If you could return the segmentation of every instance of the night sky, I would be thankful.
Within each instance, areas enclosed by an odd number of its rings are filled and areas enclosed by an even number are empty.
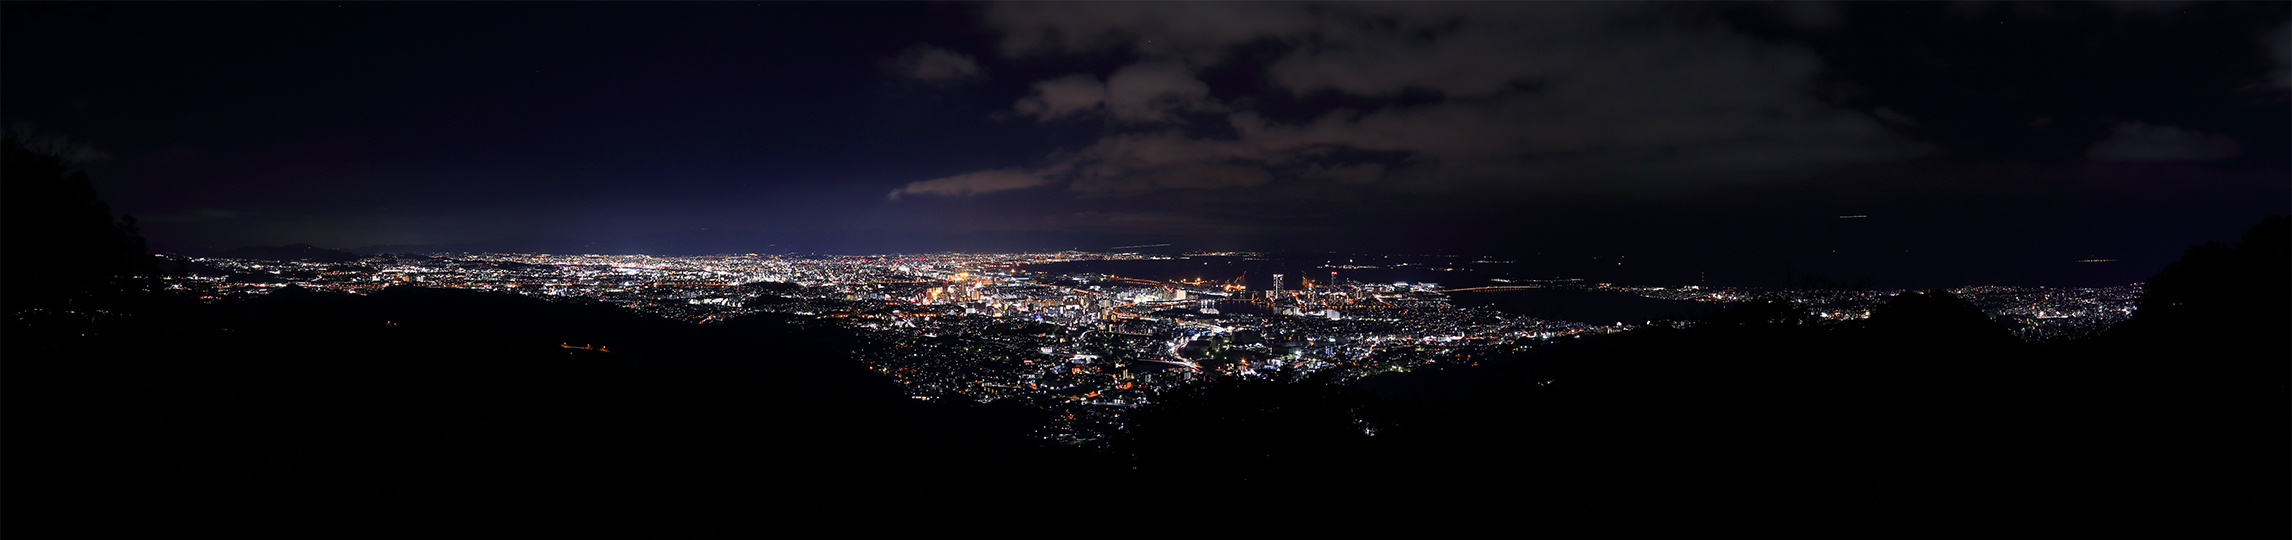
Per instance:
[[[1592,279],[1772,285],[1803,275],[1882,286],[2113,285],[2143,280],[2195,242],[2230,240],[2263,217],[2292,209],[2292,2],[1935,3],[1153,3],[914,4],[910,3],[300,3],[8,4],[0,50],[0,121],[86,144],[80,162],[115,211],[136,216],[154,245],[183,252],[302,242],[335,249],[408,246],[668,253],[710,242],[726,251],[872,252],[953,249],[1104,249],[1126,243],[1171,243],[1176,250],[1236,249],[1497,255]]]

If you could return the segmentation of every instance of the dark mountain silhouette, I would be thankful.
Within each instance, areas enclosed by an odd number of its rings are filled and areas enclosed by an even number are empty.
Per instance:
[[[347,262],[361,259],[362,255],[316,247],[306,244],[297,243],[281,246],[253,246],[237,248],[213,254],[212,257],[282,261],[299,261],[325,263]]]
[[[2292,275],[2292,220],[2276,215],[2249,230],[2235,246],[2214,242],[2195,246],[2147,282],[2134,317],[2113,332],[2129,338],[2162,339],[2176,334],[2199,333],[2256,337],[2282,333],[2292,318],[2292,281],[2285,278]],[[2238,344],[2261,347],[2250,351],[2251,356],[2285,359],[2289,342],[2255,340]]]

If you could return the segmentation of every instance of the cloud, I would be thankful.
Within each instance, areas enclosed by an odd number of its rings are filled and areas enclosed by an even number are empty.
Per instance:
[[[2292,22],[2288,22],[2261,36],[2261,40],[2272,63],[2266,76],[2267,82],[2276,86],[2279,90],[2292,89]]]
[[[1106,99],[1107,87],[1094,76],[1087,74],[1072,74],[1035,83],[1031,92],[1016,103],[1013,108],[1023,115],[1035,117],[1040,121],[1048,121],[1096,110]]]
[[[1113,120],[1131,123],[1157,123],[1175,121],[1178,113],[1221,110],[1209,97],[1209,87],[1179,63],[1163,61],[1132,64],[1118,70],[1101,83],[1096,76],[1085,73],[1071,74],[1037,82],[1029,94],[1014,104],[1013,109],[1021,115],[1047,121],[1104,110]]]
[[[984,71],[972,57],[943,48],[929,45],[918,45],[903,52],[890,63],[891,69],[900,75],[931,83],[948,83],[965,81],[984,77]]]
[[[2160,162],[2173,161],[2210,161],[2230,158],[2242,154],[2241,144],[2226,135],[2199,132],[2172,126],[2162,126],[2136,122],[2122,122],[2115,126],[2110,137],[2090,147],[2086,154],[2088,158],[2100,161]]]
[[[1916,121],[1897,111],[1889,107],[1881,106],[1873,109],[1872,114],[1888,124],[1907,126],[1915,126],[1920,125]]]
[[[1367,96],[1392,95],[1411,88],[1429,90],[1451,97],[1493,94],[1516,84],[1600,67],[1589,63],[1605,60],[1575,47],[1608,44],[1600,35],[1615,10],[1597,6],[1558,4],[1532,9],[1495,5],[1444,6],[1362,5],[1358,11],[1333,15],[1327,31],[1301,41],[1301,46],[1268,68],[1271,79],[1299,95],[1324,90]],[[1632,46],[1610,51],[1634,53]]]
[[[1310,166],[1303,176],[1310,178],[1331,180],[1344,184],[1368,184],[1377,182],[1384,174],[1385,168],[1382,164],[1368,163],[1369,164],[1327,166],[1318,164]]]
[[[1799,1],[1775,3],[1770,5],[1779,11],[1784,22],[1804,29],[1827,30],[1838,28],[1844,18],[1836,5],[1826,1]]]
[[[1133,195],[1148,192],[1175,189],[1218,189],[1262,185],[1270,182],[1272,177],[1265,168],[1251,163],[1223,163],[1199,160],[1187,160],[1169,163],[1161,163],[1151,167],[1097,167],[1073,181],[1069,189],[1087,196]]]
[[[9,126],[10,135],[24,148],[35,153],[56,157],[68,163],[80,164],[111,158],[110,154],[98,150],[88,143],[72,140],[65,136],[49,133],[40,133],[31,123],[18,122]]]
[[[985,21],[1003,37],[1002,53],[1016,57],[1079,55],[1122,49],[1139,59],[1105,78],[1075,74],[1038,82],[1013,108],[1039,120],[1103,116],[1109,127],[1090,147],[1047,155],[1021,188],[1063,181],[1076,195],[1101,196],[1258,186],[1290,180],[1387,189],[1438,190],[1488,188],[1628,191],[1716,182],[1719,177],[1780,179],[1824,168],[1903,159],[1931,151],[1890,131],[1885,122],[1909,123],[1891,110],[1869,113],[1833,106],[1811,95],[1822,61],[1811,51],[1744,36],[1707,19],[1671,16],[1662,6],[1562,3],[1263,4],[1259,3],[1084,4],[1027,3],[992,5]],[[1225,89],[1243,97],[1224,102],[1198,71],[1217,66],[1255,70],[1255,86]],[[1270,98],[1312,102],[1341,96],[1350,108],[1263,110],[1253,104]]]
[[[1294,157],[1280,149],[1266,148],[1244,141],[1188,137],[1174,130],[1108,135],[1082,150],[1052,155],[1045,171],[1054,177],[1069,181],[1069,190],[1083,196],[1121,196],[1173,189],[1216,189],[1262,185],[1274,180],[1266,165],[1288,162]]]
[[[2170,0],[2109,0],[2100,4],[2109,7],[2120,14],[2129,15],[2153,16],[2175,11],[2187,9],[2186,2]]]
[[[1208,87],[1183,66],[1175,62],[1163,61],[1133,64],[1119,70],[1109,77],[1106,85],[1105,100],[1108,111],[1114,119],[1132,122],[1164,122],[1175,120],[1175,113],[1198,110],[1215,109],[1210,100]]]
[[[973,172],[959,175],[910,183],[899,189],[891,191],[886,197],[891,200],[898,200],[906,195],[926,194],[949,196],[959,196],[1027,188],[1046,184],[1051,182],[1041,173],[1014,168]]]
[[[1274,36],[1289,36],[1317,30],[1323,25],[1315,17],[1313,6],[1298,3],[1218,2],[1044,2],[1040,3],[1000,3],[990,5],[983,16],[989,27],[1002,35],[1001,50],[1006,56],[1023,57],[1071,55],[1123,48],[1145,58],[1181,58],[1202,64],[1222,56],[1232,45]]]

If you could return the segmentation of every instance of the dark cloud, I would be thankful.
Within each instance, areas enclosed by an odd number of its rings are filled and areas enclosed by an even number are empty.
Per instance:
[[[1808,29],[1827,30],[1837,28],[1842,22],[1843,16],[1835,3],[1818,1],[1797,1],[1795,2],[1779,2],[1770,4],[1779,11],[1784,21],[1798,27]]]
[[[2292,89],[2292,21],[2279,25],[2273,30],[2261,36],[2261,44],[2272,64],[2266,76],[2266,81],[2274,85],[2278,91]]]
[[[929,45],[919,45],[909,49],[893,60],[891,66],[894,71],[904,76],[929,83],[948,83],[984,78],[984,71],[972,57],[943,48]]]
[[[1014,2],[989,5],[983,18],[988,27],[1001,35],[1000,50],[1006,57],[1075,55],[1107,49],[1129,50],[1142,57],[1175,57],[1201,63],[1221,57],[1235,44],[1276,36],[1289,36],[1317,30],[1323,26],[1314,14],[1322,7],[1303,3],[1240,2],[1230,3],[1192,2],[1151,3],[1147,2],[1113,2],[1099,3],[1053,2],[1036,3]]]
[[[2110,137],[2092,146],[2085,154],[2092,159],[2102,161],[2164,162],[2171,161],[2214,161],[2239,156],[2242,152],[2241,145],[2234,139],[2224,135],[2194,131],[2172,126],[2152,125],[2140,122],[2123,122],[2114,126]]]
[[[1345,184],[1369,184],[1377,182],[1385,173],[1385,166],[1377,163],[1331,165],[1314,164],[1302,175],[1307,178],[1329,180]]]
[[[1139,123],[1163,123],[1177,121],[1180,113],[1220,109],[1209,98],[1209,88],[1181,64],[1171,61],[1155,61],[1129,65],[1115,72],[1107,80],[1105,101],[1108,114],[1116,121]]]
[[[1013,168],[973,172],[949,177],[913,182],[889,193],[887,198],[897,200],[906,195],[926,194],[937,195],[964,195],[1027,188],[1041,185],[1050,182],[1039,172]]]
[[[1132,64],[1118,69],[1103,81],[1091,74],[1071,74],[1036,82],[1028,95],[1020,99],[1013,107],[1019,114],[1046,121],[1087,113],[1104,112],[1111,120],[1127,123],[1156,124],[1176,121],[1179,113],[1220,110],[1209,97],[1209,87],[1180,63],[1163,61]]]
[[[23,142],[24,147],[36,153],[62,158],[66,163],[82,165],[95,161],[107,159],[114,156],[97,149],[92,145],[83,141],[77,141],[63,135],[51,133],[43,133],[31,123],[16,122],[6,128],[12,131],[12,135]]]
[[[1911,158],[1928,150],[1893,133],[1872,115],[1831,106],[1808,93],[1822,62],[1808,51],[1749,38],[1718,26],[1633,5],[1539,4],[999,4],[988,11],[987,23],[1003,35],[1003,52],[1026,58],[1118,50],[1140,58],[1113,71],[1101,86],[1093,74],[1070,75],[1039,81],[1014,109],[1040,121],[1102,112],[1109,125],[1165,125],[1146,132],[1114,130],[1084,149],[1046,156],[1030,181],[992,182],[1011,189],[1063,182],[1080,195],[1122,195],[1156,191],[1257,186],[1284,179],[1368,185],[1398,179],[1415,189],[1500,188],[1627,190],[1695,184],[1694,175],[1721,173],[1796,174],[1828,167]],[[1276,43],[1280,53],[1255,69],[1270,91],[1300,97],[1332,94],[1376,99],[1428,91],[1436,99],[1364,109],[1343,108],[1302,117],[1277,117],[1252,109],[1249,96],[1222,92],[1196,75],[1200,68],[1235,57],[1234,49]],[[1407,157],[1388,163],[1331,162],[1323,156],[1369,151]]]
[[[204,222],[235,219],[242,217],[242,213],[233,210],[210,208],[198,208],[187,212],[155,214],[141,217],[141,221],[153,223],[173,223]]]
[[[1031,92],[1013,107],[1020,114],[1033,117],[1041,121],[1048,121],[1098,110],[1106,99],[1106,85],[1090,74],[1072,74],[1036,82]]]

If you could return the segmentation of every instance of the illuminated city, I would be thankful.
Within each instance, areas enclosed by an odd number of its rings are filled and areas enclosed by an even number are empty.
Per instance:
[[[0,370],[6,371],[12,528],[99,538],[763,538],[796,534],[1162,535],[1245,529],[1301,537],[1498,534],[1689,539],[1736,531],[1789,538],[2292,538],[2292,1],[1414,2],[1387,1],[123,2],[0,0]]]
[[[914,399],[1017,400],[1057,414],[1041,436],[1061,443],[1091,445],[1120,427],[1124,413],[1175,387],[1215,377],[1296,379],[1329,371],[1341,382],[1437,364],[1471,365],[1475,355],[1535,341],[1624,332],[1651,324],[1688,324],[1672,320],[1591,322],[1537,319],[1449,301],[1460,292],[1568,289],[1710,303],[1780,298],[1825,320],[1859,320],[1901,291],[1768,290],[1722,287],[1636,287],[1569,279],[1530,280],[1488,278],[1489,285],[1449,288],[1434,282],[1373,283],[1272,277],[1281,289],[1253,290],[1239,278],[1158,280],[1100,274],[1043,272],[1042,265],[1079,262],[1198,260],[1225,263],[1257,259],[1258,253],[1064,253],[843,256],[693,256],[444,253],[378,256],[336,263],[214,258],[187,259],[211,272],[174,278],[173,285],[210,300],[296,287],[361,295],[394,285],[508,292],[563,302],[608,304],[639,313],[705,325],[755,313],[792,316],[802,324],[829,324],[864,339],[854,358],[901,384]],[[1951,289],[2028,340],[2090,336],[2129,316],[2142,287],[2136,284],[2109,288],[1969,287]],[[1376,268],[1355,260],[1324,262],[1330,273]]]

